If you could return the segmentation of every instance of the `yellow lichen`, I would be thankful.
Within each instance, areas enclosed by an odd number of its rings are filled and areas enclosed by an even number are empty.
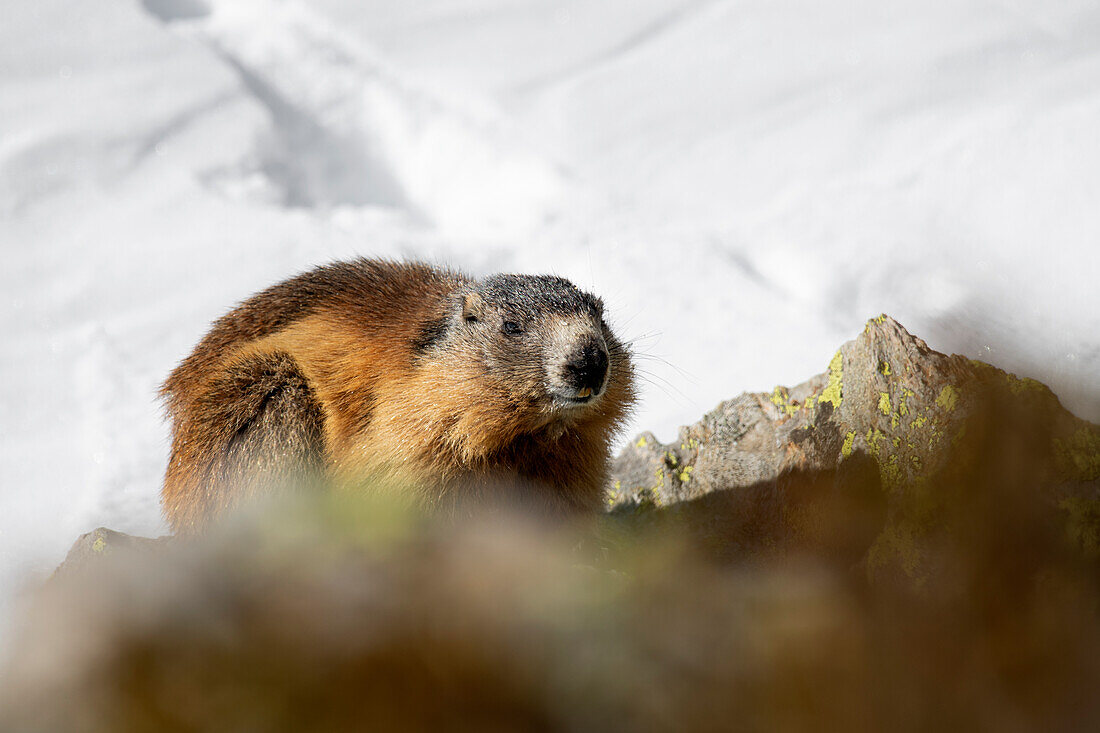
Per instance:
[[[902,397],[899,402],[898,413],[901,416],[906,416],[909,411],[907,403],[908,398],[914,396],[914,392],[907,388],[903,388]]]
[[[928,442],[928,447],[930,451],[935,449],[941,439],[942,435],[941,431],[935,428],[931,430],[930,436]]]
[[[890,488],[898,486],[901,482],[901,472],[897,455],[892,453],[886,460],[879,462],[880,472],[883,486]]]
[[[869,428],[867,434],[866,438],[871,455],[877,459],[878,459],[880,455],[879,441],[885,439],[885,434],[875,428]]]
[[[97,536],[92,545],[93,552],[100,553],[104,551],[106,547],[106,543],[101,536]]]
[[[819,404],[825,402],[833,403],[834,409],[840,407],[842,400],[843,357],[839,349],[832,359],[829,365],[829,380],[827,385],[817,400]]]
[[[841,450],[843,456],[846,457],[851,456],[855,437],[855,432],[848,432],[845,437]]]
[[[693,468],[692,466],[687,466],[679,473],[679,479],[681,483],[687,483],[690,481]]]
[[[770,398],[771,402],[780,408],[789,416],[793,416],[802,406],[789,401],[789,391],[784,387],[776,386]]]
[[[958,404],[959,396],[958,390],[953,385],[945,385],[938,396],[936,402],[940,407],[949,412],[953,411]]]
[[[635,443],[636,447],[643,448],[647,446],[647,439],[642,435]]]
[[[885,415],[889,415],[891,410],[891,403],[889,395],[885,392],[881,392],[879,396],[878,409]]]
[[[1037,380],[1030,378],[1020,378],[1010,373],[1006,375],[1008,380],[1008,387],[1012,394],[1017,395],[1027,391],[1044,391],[1045,385]]]

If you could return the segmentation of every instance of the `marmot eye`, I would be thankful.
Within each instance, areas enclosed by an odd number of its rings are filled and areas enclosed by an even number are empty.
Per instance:
[[[522,333],[522,329],[518,323],[511,321],[504,321],[502,325],[502,332],[507,335],[516,335]]]

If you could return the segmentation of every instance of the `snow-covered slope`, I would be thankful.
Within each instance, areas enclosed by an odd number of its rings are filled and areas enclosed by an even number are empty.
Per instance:
[[[501,270],[556,272],[602,294],[619,330],[636,345],[647,384],[635,423],[665,437],[724,397],[800,380],[822,369],[838,344],[858,332],[865,317],[886,311],[941,350],[959,351],[1048,382],[1081,417],[1100,419],[1100,9],[1092,0],[752,1],[687,0],[403,0],[284,2],[269,0],[147,0],[136,2],[39,0],[7,7],[0,25],[0,370],[0,587],[4,605],[13,583],[51,568],[76,534],[100,524],[145,535],[164,531],[155,500],[167,448],[155,388],[218,314],[253,291],[317,263],[357,254],[424,257],[479,273]]]

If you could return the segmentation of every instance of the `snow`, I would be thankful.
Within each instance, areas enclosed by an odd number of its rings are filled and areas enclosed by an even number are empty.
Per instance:
[[[314,0],[148,0],[133,2],[41,0],[7,6],[0,28],[0,335],[0,618],[19,588],[47,574],[78,534],[100,525],[147,535],[165,531],[156,500],[168,444],[155,389],[215,317],[251,292],[316,264],[356,254],[424,258],[480,274],[502,270],[559,273],[602,295],[621,335],[633,340],[646,382],[633,430],[654,429],[664,440],[725,397],[802,380],[823,370],[836,347],[859,332],[865,319],[886,311],[940,350],[961,352],[1048,383],[1079,416],[1100,420],[1100,7],[1090,0],[853,0],[847,1],[581,0]]]

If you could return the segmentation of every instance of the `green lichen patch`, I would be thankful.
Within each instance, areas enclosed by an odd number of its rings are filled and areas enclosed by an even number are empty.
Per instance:
[[[959,392],[953,385],[945,385],[940,392],[935,403],[948,412],[952,411],[957,407],[959,400]]]
[[[612,489],[606,492],[607,507],[614,507],[622,496],[621,489],[621,481],[616,480]]]
[[[829,365],[829,380],[827,385],[817,400],[819,404],[824,402],[828,402],[832,403],[835,409],[840,407],[842,400],[843,374],[843,358],[842,353],[838,350],[832,359]]]
[[[700,441],[694,438],[688,438],[686,442],[681,442],[679,447],[682,452],[697,451],[701,444]]]
[[[870,453],[878,468],[882,485],[887,490],[893,490],[902,484],[901,465],[896,450],[891,450],[890,445],[898,445],[887,434],[876,428],[868,428],[865,439]]]
[[[786,387],[776,386],[769,399],[772,403],[785,412],[788,417],[792,416],[804,406],[791,401],[790,402],[789,391]],[[812,406],[812,401],[808,400],[806,404],[807,407]]]
[[[879,466],[881,478],[883,485],[887,487],[896,487],[900,485],[902,478],[900,462],[896,453],[892,453],[887,457],[885,461],[879,460]]]
[[[935,451],[943,436],[943,431],[937,420],[933,419],[929,424],[928,441],[928,447],[929,451]]]
[[[898,414],[903,417],[909,414],[909,410],[907,402],[909,398],[914,396],[915,393],[909,388],[903,388],[902,392],[902,396],[899,401]]]
[[[1019,395],[1026,392],[1043,392],[1047,389],[1045,385],[1037,380],[1030,378],[1021,378],[1011,373],[1006,373],[1008,388],[1013,395]]]

